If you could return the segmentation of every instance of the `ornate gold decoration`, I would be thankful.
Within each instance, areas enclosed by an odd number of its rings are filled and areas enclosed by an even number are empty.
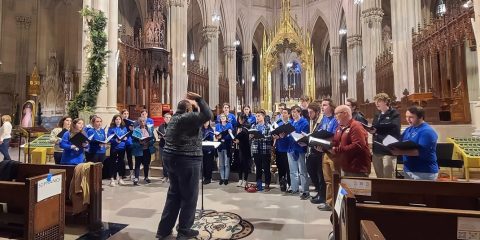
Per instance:
[[[264,31],[263,43],[260,58],[261,69],[260,84],[261,94],[260,92],[261,108],[271,111],[273,106],[272,101],[272,90],[271,72],[276,67],[278,53],[286,48],[290,48],[291,51],[297,53],[301,62],[302,70],[305,71],[306,81],[304,92],[308,96],[313,97],[315,96],[314,61],[314,56],[313,47],[311,43],[311,33],[303,31],[292,17],[290,13],[290,0],[282,0],[282,14],[281,19],[275,26],[274,30],[268,35],[272,37],[267,38],[266,33]]]
[[[40,78],[36,65],[35,65],[32,73],[28,82],[28,95],[31,96],[38,96],[40,93]]]

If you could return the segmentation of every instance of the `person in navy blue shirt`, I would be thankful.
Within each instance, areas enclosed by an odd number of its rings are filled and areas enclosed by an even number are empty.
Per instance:
[[[302,193],[300,197],[303,201],[310,197],[309,190],[308,175],[306,165],[305,156],[307,149],[306,145],[301,145],[295,141],[291,135],[289,135],[290,140],[290,144],[288,154],[288,159],[291,181],[291,188],[287,193],[294,194],[299,194],[299,181],[301,181]],[[309,132],[309,124],[307,120],[302,115],[302,109],[298,106],[294,106],[291,110],[293,121],[292,125],[294,126],[296,133],[300,134]]]
[[[61,159],[60,164],[65,165],[76,165],[85,162],[84,148],[88,147],[88,143],[83,143],[82,147],[78,147],[74,145],[69,140],[77,134],[84,134],[83,129],[84,125],[84,121],[78,118],[73,120],[69,131],[65,132],[60,142],[60,146],[63,150]]]
[[[406,119],[410,126],[402,133],[402,141],[412,141],[419,145],[419,149],[417,150],[401,151],[397,150],[393,153],[403,155],[405,179],[426,180],[437,180],[439,169],[436,154],[436,147],[438,136],[434,129],[429,124],[424,121],[425,113],[424,109],[419,106],[412,106],[407,109],[406,114]]]
[[[230,104],[228,103],[224,103],[223,106],[223,113],[227,118],[227,122],[231,124],[233,128],[231,129],[235,129],[237,124],[237,122],[236,118],[234,114],[230,113]],[[221,122],[220,121],[221,114],[217,116],[216,122],[217,124]]]
[[[126,142],[128,139],[128,137],[119,138],[117,137],[123,136],[128,133],[129,130],[126,127],[120,115],[115,115],[112,119],[108,132],[107,136],[116,135],[116,137],[111,138],[110,142],[111,146],[110,151],[110,159],[111,163],[110,174],[111,179],[110,186],[115,187],[117,179],[117,173],[119,177],[118,182],[119,186],[125,184],[122,178],[125,171],[121,171],[121,168],[125,168],[124,158],[125,156]]]
[[[247,122],[250,126],[256,123],[256,119],[255,114],[252,114],[251,109],[249,105],[245,105],[243,108],[243,114],[245,114],[247,121]]]
[[[133,143],[132,144],[132,153],[135,158],[135,177],[133,180],[134,185],[139,185],[140,166],[143,165],[144,173],[144,181],[148,184],[152,182],[149,178],[149,170],[151,159],[151,155],[156,152],[154,146],[155,140],[153,130],[153,128],[147,126],[146,122],[146,118],[140,117],[138,120],[139,126],[135,128],[132,134]]]
[[[288,157],[288,152],[291,138],[285,138],[283,134],[280,134],[283,136],[273,135],[272,136],[274,140],[276,163],[278,168],[280,183],[280,188],[282,192],[286,192],[287,188],[287,184],[289,186],[291,185],[291,181],[289,168]],[[276,122],[276,126],[281,126],[287,124],[292,124],[291,118],[291,114],[290,109],[286,108],[286,107],[281,109],[281,113],[280,118]]]
[[[144,117],[146,119],[146,123],[149,128],[152,128],[154,126],[154,122],[153,119],[152,119],[148,117],[148,113],[147,109],[142,109],[141,113],[141,117]]]
[[[227,131],[233,134],[233,127],[231,123],[227,121],[227,116],[223,113],[219,115],[220,118],[220,122],[216,124],[215,129],[215,136],[217,140],[223,142],[217,149],[219,160],[219,169],[221,178],[219,183],[220,185],[224,184],[227,185],[229,177],[230,169],[230,161],[228,152],[232,145],[232,137],[228,134],[219,134],[226,131]]]
[[[215,149],[210,147],[208,148],[202,148],[203,156],[203,184],[207,184],[211,183],[212,173],[214,161],[215,153]],[[214,131],[210,124],[210,119],[203,124],[202,131],[202,141],[214,141]]]
[[[106,153],[106,143],[100,142],[106,140],[106,134],[105,129],[102,128],[102,119],[98,116],[93,116],[91,123],[93,128],[88,130],[87,135],[89,138],[92,137],[88,151],[88,153],[86,156],[88,162],[95,162],[93,163],[99,162],[103,163],[105,159]]]
[[[129,171],[130,178],[131,180],[134,178],[133,171],[133,166],[132,147],[132,140],[131,136],[128,136],[126,141],[125,144],[125,149]],[[127,109],[123,109],[121,112],[122,120],[125,119],[129,119],[129,112]],[[123,170],[122,176],[126,176],[125,167],[121,168],[121,170],[122,172]],[[130,126],[129,125],[128,130],[132,131],[134,130],[134,126]]]

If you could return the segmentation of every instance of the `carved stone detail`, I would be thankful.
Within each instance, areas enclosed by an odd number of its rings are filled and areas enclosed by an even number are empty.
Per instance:
[[[347,38],[347,44],[348,48],[355,48],[357,46],[361,46],[362,44],[362,36],[357,34],[358,35],[352,35],[348,37]]]
[[[209,42],[215,38],[219,37],[218,36],[218,27],[216,26],[208,25],[210,26],[205,26],[202,31],[203,36],[205,41],[208,42]]]

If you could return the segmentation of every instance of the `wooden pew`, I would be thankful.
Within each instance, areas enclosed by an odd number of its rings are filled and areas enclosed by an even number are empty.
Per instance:
[[[339,173],[334,173],[333,183],[334,191],[334,199],[336,199],[340,182],[351,186],[355,180],[358,184],[361,182],[370,184],[371,193],[369,195],[367,190],[363,192],[350,188],[354,192],[356,191],[355,200],[359,203],[375,203],[385,205],[410,206],[432,208],[440,208],[466,210],[472,210],[476,211],[480,210],[480,184],[463,182],[447,182],[425,181],[419,181],[399,179],[358,178],[348,177],[340,177]],[[338,225],[339,221],[338,214],[333,213],[333,224],[335,236],[341,236]]]
[[[95,163],[90,168],[90,179],[88,180],[90,189],[90,205],[85,205],[81,212],[74,212],[71,201],[68,196],[71,181],[74,175],[74,170],[75,166],[65,165],[55,165],[33,164],[20,164],[18,170],[17,181],[21,181],[27,177],[47,173],[52,169],[62,169],[66,171],[66,192],[67,192],[65,200],[65,212],[66,216],[77,216],[80,214],[87,214],[87,224],[90,230],[95,230],[102,227],[102,163]]]
[[[339,220],[339,227],[342,234],[340,238],[334,239],[351,240],[357,240],[361,237],[360,228],[360,219],[374,221],[385,238],[391,240],[409,239],[414,240],[419,239],[457,239],[460,222],[473,221],[480,224],[480,211],[437,208],[374,204],[367,204],[357,202],[355,195],[346,185],[342,184],[342,186],[347,192],[342,201],[341,212]]]
[[[60,184],[61,188],[60,193],[48,197],[42,200],[38,198],[39,181],[42,186],[46,186],[44,182],[47,178],[48,174],[44,174],[28,177],[21,181],[12,182],[8,181],[0,181],[0,201],[2,205],[0,212],[0,228],[8,230],[11,232],[23,232],[23,238],[28,240],[35,239],[64,239],[65,217],[65,207],[64,203],[66,190],[65,185],[66,174],[64,170],[56,170],[52,172],[53,181],[58,180],[57,184]],[[61,179],[55,178],[61,175]]]
[[[385,238],[375,223],[375,222],[367,220],[361,220],[360,223],[360,232],[361,236],[360,239],[363,240],[385,240]]]

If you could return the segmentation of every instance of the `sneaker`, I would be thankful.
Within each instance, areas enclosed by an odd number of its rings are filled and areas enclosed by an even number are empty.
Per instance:
[[[125,185],[125,183],[123,179],[121,177],[118,181],[118,185],[122,185],[121,186]]]
[[[247,187],[248,183],[248,182],[249,181],[245,180],[244,179],[242,187],[244,188]]]
[[[291,190],[289,190],[285,193],[288,195],[298,195],[299,193],[299,191],[294,191],[290,189]]]
[[[147,184],[151,183],[151,180],[149,178],[145,178],[144,180]]]
[[[133,178],[133,185],[138,186],[139,185],[138,180],[137,178]]]
[[[159,233],[156,234],[156,238],[160,240],[165,240],[169,238],[169,237],[172,233],[171,231],[170,233],[166,235],[162,235]]]
[[[179,230],[176,239],[188,239],[193,238],[199,235],[199,231],[191,229],[187,229],[189,230]]]
[[[111,187],[115,187],[116,185],[115,180],[113,179],[111,179],[109,186]]]
[[[302,193],[300,197],[301,200],[306,200],[310,198],[310,197],[309,193]]]
[[[321,211],[331,211],[332,209],[329,205],[325,203],[322,203],[318,205],[317,208],[318,209]]]
[[[243,180],[239,180],[238,185],[237,183],[237,187],[242,187],[243,185]]]
[[[325,200],[323,199],[318,195],[310,199],[310,202],[313,204],[320,204],[325,202]]]
[[[223,180],[220,180],[219,183],[219,185],[222,185],[223,184]]]

